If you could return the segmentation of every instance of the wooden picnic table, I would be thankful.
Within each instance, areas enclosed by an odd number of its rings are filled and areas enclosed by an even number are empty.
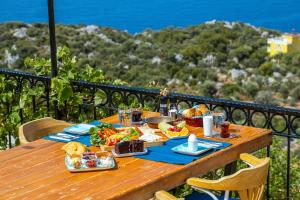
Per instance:
[[[64,143],[57,142],[41,139],[0,153],[0,199],[83,199],[87,200],[96,199],[108,199],[135,200],[152,198],[155,192],[162,189],[167,190],[171,189],[184,183],[187,178],[204,175],[210,171],[224,166],[238,159],[240,153],[251,152],[261,149],[271,144],[272,140],[272,134],[270,130],[238,125],[230,125],[230,131],[238,134],[242,137],[226,140],[233,145],[185,165],[177,165],[146,160],[132,157],[122,158],[117,158],[118,165],[118,169],[106,171],[79,173],[71,173],[67,171],[64,162],[65,153],[61,149]],[[102,122],[118,123],[118,116],[112,116],[101,120]],[[197,133],[198,137],[203,137],[203,129],[188,127],[192,132]],[[157,116],[159,113],[145,112],[146,117]]]

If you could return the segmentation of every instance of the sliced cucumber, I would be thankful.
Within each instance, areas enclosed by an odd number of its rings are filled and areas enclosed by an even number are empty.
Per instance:
[[[178,128],[184,128],[186,126],[186,122],[184,121],[183,121],[178,124],[177,125]]]
[[[166,132],[166,130],[167,130],[172,127],[173,127],[173,126],[165,122],[162,122],[158,124],[158,127],[161,131]]]

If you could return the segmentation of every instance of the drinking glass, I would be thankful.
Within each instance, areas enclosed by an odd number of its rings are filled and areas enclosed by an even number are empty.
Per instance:
[[[221,125],[221,133],[220,134],[221,138],[229,138],[230,136],[229,128],[230,122],[226,121],[224,121]]]
[[[224,122],[225,118],[225,113],[223,112],[218,111],[214,111],[212,112],[213,118],[213,132],[214,136],[216,134],[220,134],[221,132],[221,124]]]
[[[119,117],[120,125],[127,126],[131,125],[130,124],[131,116],[131,109],[129,108],[120,108],[122,109],[118,109],[118,113]]]
[[[124,113],[124,126],[130,126],[131,122],[132,112],[131,108],[127,108]]]
[[[143,112],[143,110],[138,108],[136,108],[132,110],[131,115],[131,125],[141,125],[143,121],[143,116],[142,118]]]
[[[124,125],[125,110],[126,109],[120,109],[119,107],[118,112],[119,121],[120,125]]]

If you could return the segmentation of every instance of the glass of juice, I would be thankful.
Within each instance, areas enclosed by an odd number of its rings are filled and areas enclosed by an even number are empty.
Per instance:
[[[223,138],[228,138],[230,137],[229,128],[230,122],[226,121],[225,121],[221,123],[221,130],[220,137]]]

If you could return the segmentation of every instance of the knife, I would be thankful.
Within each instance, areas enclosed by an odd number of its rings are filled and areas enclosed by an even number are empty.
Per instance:
[[[69,139],[57,136],[49,136],[49,138],[56,139],[69,142],[72,140],[70,139]]]
[[[63,133],[57,133],[57,137],[58,136],[71,139],[76,139],[80,137],[78,136],[76,136]]]

